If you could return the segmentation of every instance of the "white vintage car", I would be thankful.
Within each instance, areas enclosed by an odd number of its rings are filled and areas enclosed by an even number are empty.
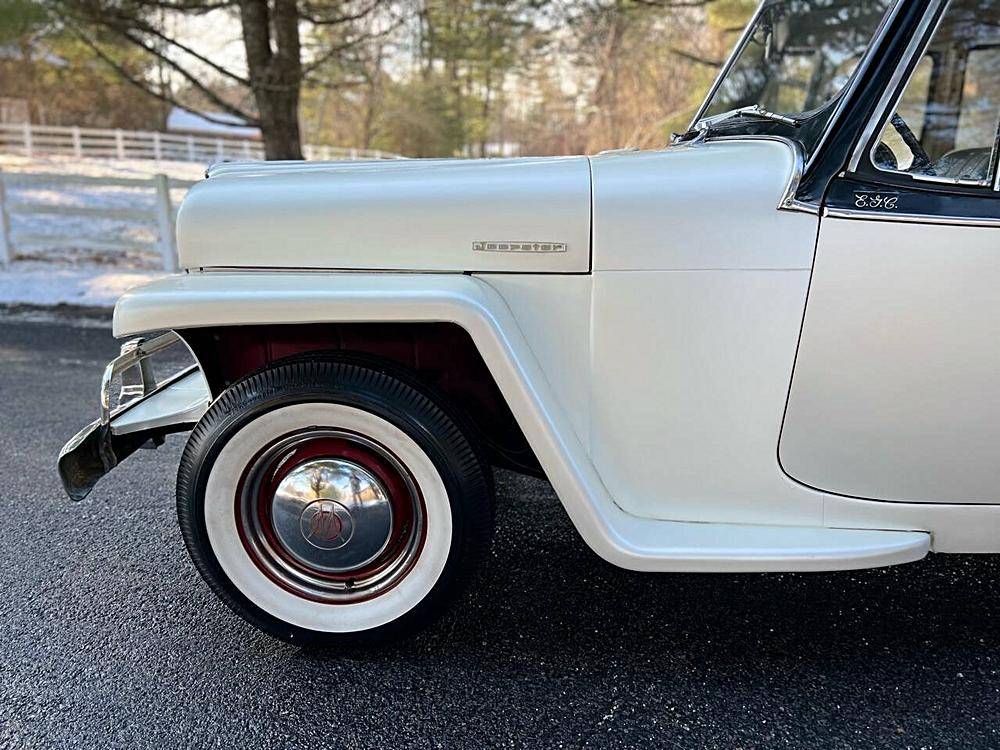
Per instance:
[[[183,202],[176,225],[181,273],[130,292],[116,304],[116,336],[160,335],[129,341],[104,375],[100,418],[67,443],[58,461],[66,490],[76,500],[139,446],[158,444],[165,433],[191,429],[176,482],[180,528],[198,570],[222,601],[260,629],[296,644],[380,639],[410,633],[441,610],[489,547],[493,523],[492,466],[547,477],[581,536],[595,553],[619,567],[644,571],[830,571],[907,563],[935,552],[1000,552],[1000,0],[765,0],[687,131],[662,150],[612,152],[589,157],[217,165]],[[198,364],[164,380],[154,378],[154,355],[180,340]]]

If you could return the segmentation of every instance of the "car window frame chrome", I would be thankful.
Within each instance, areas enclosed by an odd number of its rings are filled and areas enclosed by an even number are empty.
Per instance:
[[[927,23],[922,23],[906,51],[906,59],[898,67],[886,89],[887,93],[895,92],[891,105],[885,110],[881,99],[877,109],[881,114],[872,118],[874,127],[869,123],[863,132],[863,137],[851,158],[848,171],[855,172],[865,154],[863,146],[867,143],[867,161],[875,169],[888,175],[904,175],[918,182],[998,190],[999,185],[998,162],[1000,155],[1000,117],[998,121],[990,158],[989,172],[984,179],[955,178],[907,172],[903,170],[883,168],[876,161],[873,154],[880,142],[877,137],[885,128],[888,121],[898,109],[899,103],[905,94],[922,59],[947,14],[952,0],[936,0],[932,10],[930,6],[926,15]],[[927,26],[936,16],[932,30],[928,31]],[[914,53],[912,46],[920,47]]]
[[[884,41],[889,29],[898,16],[907,0],[894,0],[892,5],[886,12],[868,44],[856,68],[844,88],[838,93],[836,105],[808,159],[804,163],[804,170],[808,170],[816,160],[868,69],[878,50]],[[695,130],[704,118],[704,113],[721,84],[749,40],[751,30],[768,4],[775,0],[762,0],[748,21],[741,35],[728,58],[722,67],[690,124],[687,130]],[[749,134],[745,137],[757,137]]]
[[[940,216],[932,214],[910,213],[899,213],[859,210],[840,207],[825,206],[822,211],[821,216],[832,218],[918,224],[978,227],[986,227],[995,228],[1000,226],[1000,219],[985,217],[955,216],[948,215]]]
[[[728,72],[748,41],[751,31],[762,13],[766,5],[774,0],[761,0],[754,12],[749,18],[734,47],[729,56],[721,67],[709,90],[695,114],[688,127],[688,131],[697,129],[699,123],[703,118],[704,113]]]
[[[904,51],[903,57],[887,83],[871,117],[866,124],[854,148],[846,172],[855,173],[866,153],[876,148],[873,141],[891,111],[894,111],[905,91],[904,77],[907,85],[913,73],[912,64],[916,57],[922,54],[944,17],[944,8],[951,0],[931,0],[916,30]],[[872,143],[871,147],[867,148],[868,143]]]
[[[1000,122],[998,122],[997,131],[995,141],[992,165],[993,175],[993,191],[996,192],[1000,191]]]

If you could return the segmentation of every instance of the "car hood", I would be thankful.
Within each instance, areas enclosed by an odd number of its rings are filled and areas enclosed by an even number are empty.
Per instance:
[[[179,260],[182,268],[283,268],[369,270],[575,272],[590,270],[591,184],[589,160],[585,157],[505,159],[391,160],[360,162],[288,162],[220,164],[209,170],[208,179],[193,187],[179,209],[177,223]]]

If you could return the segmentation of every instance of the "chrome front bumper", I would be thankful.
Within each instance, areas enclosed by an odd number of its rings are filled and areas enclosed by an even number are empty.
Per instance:
[[[175,333],[171,332],[147,340],[133,339],[122,346],[120,356],[108,363],[103,376],[100,395],[100,416],[70,439],[62,449],[58,461],[58,469],[64,487],[71,500],[80,500],[87,496],[99,480],[140,447],[158,447],[166,434],[190,429],[206,411],[211,401],[211,394],[202,373],[196,365],[180,371],[158,384],[154,378],[150,357],[181,341]],[[113,384],[120,376],[121,388],[117,406],[112,406]]]

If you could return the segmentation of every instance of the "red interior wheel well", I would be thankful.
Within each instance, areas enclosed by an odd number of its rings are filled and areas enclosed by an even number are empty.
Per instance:
[[[474,433],[493,464],[541,476],[539,464],[469,334],[457,324],[444,323],[323,323],[318,324],[233,326],[193,329],[178,331],[199,361],[214,396],[246,375],[280,360],[312,352],[338,352],[364,356],[405,370],[427,388],[445,400]]]

